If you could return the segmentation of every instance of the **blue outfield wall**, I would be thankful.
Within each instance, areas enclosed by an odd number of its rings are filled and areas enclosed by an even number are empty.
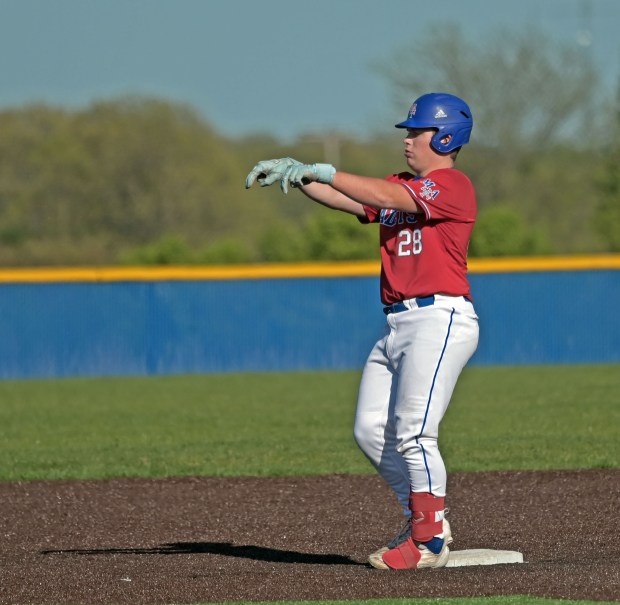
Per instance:
[[[361,368],[373,343],[382,333],[385,320],[378,298],[378,279],[372,276],[270,279],[137,281],[66,283],[0,283],[0,379],[88,376],[137,375]],[[620,299],[620,270],[547,271],[473,274],[470,278],[481,329],[480,345],[471,365],[547,364],[620,362],[620,323],[617,316]]]

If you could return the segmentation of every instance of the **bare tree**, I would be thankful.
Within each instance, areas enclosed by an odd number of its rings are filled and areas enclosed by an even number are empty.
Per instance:
[[[539,148],[550,146],[574,136],[585,124],[590,131],[596,126],[595,104],[602,100],[598,74],[589,56],[576,46],[561,44],[542,32],[529,29],[523,32],[502,29],[489,34],[487,39],[472,40],[457,25],[428,27],[411,45],[400,50],[386,62],[376,65],[378,72],[392,84],[395,98],[400,108],[418,94],[432,90],[453,93],[466,99],[471,105],[475,120],[476,142],[493,147],[535,146]]]

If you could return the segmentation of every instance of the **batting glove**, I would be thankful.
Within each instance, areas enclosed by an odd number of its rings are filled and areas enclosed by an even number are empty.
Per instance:
[[[332,183],[336,170],[334,166],[330,164],[324,164],[319,163],[315,164],[297,164],[289,166],[280,181],[282,191],[287,194],[289,184],[294,187],[300,187],[311,182],[318,182],[328,184]]]
[[[260,161],[257,163],[248,175],[246,179],[245,187],[250,188],[256,180],[261,187],[268,186],[281,179],[288,168],[302,163],[289,157],[284,158]]]

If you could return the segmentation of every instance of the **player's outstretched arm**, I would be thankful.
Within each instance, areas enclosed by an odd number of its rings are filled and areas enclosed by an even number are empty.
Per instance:
[[[360,176],[338,171],[330,164],[304,164],[291,158],[260,161],[252,170],[246,180],[246,188],[251,187],[255,180],[262,186],[268,186],[278,181],[283,192],[288,193],[289,187],[300,188],[308,197],[325,206],[359,216],[365,216],[364,205],[379,209],[401,210],[411,213],[421,212],[419,208],[408,192],[401,185],[382,179]]]
[[[384,209],[401,210],[408,213],[418,213],[422,212],[408,191],[402,185],[383,179],[363,176],[337,171],[334,175],[330,186],[347,197],[361,204],[378,209]]]
[[[323,183],[352,201],[378,209],[402,210],[408,213],[422,212],[407,190],[398,183],[376,178],[356,175],[339,171],[329,164],[298,164],[290,164],[284,171],[280,181],[283,192],[287,193],[289,186],[305,189],[310,182]]]
[[[313,182],[299,188],[300,191],[309,198],[318,203],[329,208],[342,211],[360,217],[366,217],[363,205],[334,189],[329,185]]]
[[[318,175],[313,174],[312,178],[306,179],[301,175],[297,175],[299,182],[293,182],[284,177],[290,167],[298,166],[307,166],[289,157],[276,159],[259,161],[253,168],[247,176],[245,185],[248,189],[257,181],[261,187],[269,186],[278,181],[283,192],[288,193],[289,182],[293,187],[300,188],[307,197],[324,206],[352,214],[357,216],[364,217],[365,213],[362,205],[325,184],[318,181]],[[323,164],[314,166],[325,166],[330,171],[335,169],[329,165]]]

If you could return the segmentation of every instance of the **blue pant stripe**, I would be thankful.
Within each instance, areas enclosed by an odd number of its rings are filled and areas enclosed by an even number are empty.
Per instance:
[[[423,455],[424,463],[427,475],[428,483],[428,492],[432,494],[432,483],[431,479],[430,470],[427,462],[425,449],[424,448],[422,444],[420,444],[420,447]]]
[[[447,346],[453,320],[453,316],[456,310],[453,307],[451,314],[447,332],[441,354],[436,367],[433,378],[425,412],[424,419],[419,435],[416,438],[416,443],[419,443],[419,437],[423,434],[429,411],[433,392],[437,375]],[[428,491],[432,494],[432,486],[430,472],[426,458],[426,454],[422,445],[420,444],[427,474],[429,487]]]

